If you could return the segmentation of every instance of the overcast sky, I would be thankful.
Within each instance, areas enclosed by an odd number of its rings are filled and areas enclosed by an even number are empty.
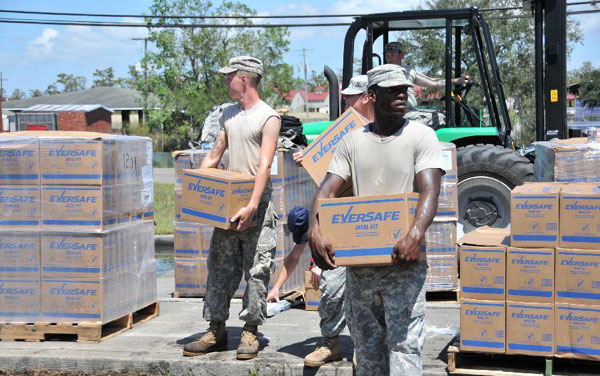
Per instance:
[[[139,61],[143,55],[143,42],[131,40],[146,36],[146,30],[142,28],[117,28],[76,26],[22,25],[0,23],[0,70],[3,74],[3,85],[8,97],[16,87],[28,93],[33,89],[45,90],[47,86],[55,81],[57,73],[68,73],[87,77],[87,88],[93,83],[92,73],[95,69],[113,67],[118,77],[127,77],[128,66]],[[254,1],[242,0],[263,15],[322,14],[360,14],[378,12],[410,10],[420,4],[421,0],[398,0],[378,1],[376,10],[372,6],[374,0],[297,0],[288,1],[276,0]],[[296,68],[296,74],[300,76],[300,68],[302,61],[302,49],[307,49],[308,68],[321,72],[325,63],[337,71],[342,67],[343,38],[347,27],[307,28],[290,28],[291,34],[290,52],[286,54],[285,60]],[[1,0],[0,9],[66,12],[127,14],[149,13],[150,0],[106,0],[100,1],[84,0]],[[591,15],[572,17],[581,21],[585,38],[582,45],[577,45],[568,64],[568,69],[578,68],[584,61],[592,61],[596,67],[600,66],[600,13]],[[351,21],[350,19],[306,19],[293,22],[318,22]],[[2,13],[0,17],[49,18],[45,16],[18,15]],[[95,19],[137,22],[141,19]],[[585,7],[569,7],[573,10],[581,10]],[[272,22],[289,21],[277,20]]]

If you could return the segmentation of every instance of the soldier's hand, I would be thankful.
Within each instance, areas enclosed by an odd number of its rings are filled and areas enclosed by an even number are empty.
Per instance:
[[[318,287],[320,283],[321,270],[318,266],[314,266],[311,270],[311,284],[314,286]]]
[[[311,250],[313,258],[317,266],[318,266],[323,270],[330,270],[338,267],[334,264],[334,254],[332,244],[322,235],[318,226],[313,226],[309,229],[308,238],[309,246]]]
[[[293,154],[293,159],[298,166],[299,166],[302,164],[303,158],[303,153],[304,152],[300,151]]]
[[[274,301],[275,301],[278,303],[280,302],[279,297],[280,292],[279,288],[275,287],[273,287],[268,294],[267,298],[267,302]]]
[[[231,218],[231,222],[234,222],[238,221],[238,226],[234,229],[237,231],[242,231],[248,228],[254,215],[256,215],[257,209],[249,206],[245,206],[247,207],[242,208]]]
[[[392,251],[391,257],[392,259],[392,263],[396,264],[400,262],[411,261],[415,261],[419,260],[420,256],[421,248],[421,239],[409,232],[408,234],[404,236],[397,242]]]

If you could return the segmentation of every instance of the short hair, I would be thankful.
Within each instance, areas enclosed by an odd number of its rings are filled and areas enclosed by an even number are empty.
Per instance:
[[[258,74],[253,72],[238,70],[236,73],[237,76],[246,75],[248,78],[251,86],[257,89],[259,85],[262,77]]]

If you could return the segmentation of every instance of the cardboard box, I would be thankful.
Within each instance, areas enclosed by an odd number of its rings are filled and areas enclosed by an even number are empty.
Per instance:
[[[40,313],[40,282],[39,278],[31,279],[0,279],[0,322],[32,322],[39,321]]]
[[[585,304],[600,305],[600,250],[581,250],[557,248],[556,251],[555,298],[555,302],[561,302],[573,304]]]
[[[600,249],[600,185],[596,184],[568,184],[561,189],[560,198],[560,248],[566,248],[593,249]]]
[[[40,139],[40,161],[42,174],[41,179],[41,184],[66,185],[72,185],[76,184],[89,185],[101,185],[103,182],[103,146],[101,140],[67,138],[63,139],[59,138],[53,138],[51,139]]]
[[[94,186],[42,186],[42,227],[45,229],[56,229],[62,231],[66,231],[66,225],[69,231],[73,231],[80,232],[101,230],[103,223],[103,192],[102,187]]]
[[[247,205],[250,200],[254,187],[254,176],[216,169],[200,169],[198,170],[184,170],[182,193],[182,219],[206,224],[225,229],[231,229],[236,227],[238,223],[230,223],[231,219],[239,210]],[[258,218],[254,217],[250,225],[255,225]]]
[[[103,237],[98,235],[86,234],[79,235],[70,233],[64,233],[60,234],[41,234],[41,267],[42,277],[47,278],[85,278],[92,279],[104,277],[105,273],[104,268],[109,266],[108,264],[109,260],[104,259],[105,253],[103,247],[104,246]],[[106,245],[116,255],[118,250],[107,244]]]
[[[506,354],[513,354],[547,356],[552,356],[554,348],[554,303],[546,304],[540,303],[532,304],[517,302],[507,301],[506,326]]]
[[[367,124],[359,114],[352,107],[346,111],[316,138],[303,152],[303,160],[302,164],[317,185],[321,184],[325,177],[334,152],[337,145],[347,133],[360,128]]]
[[[0,228],[11,229],[37,229],[40,225],[40,190],[39,186],[0,186]]]
[[[42,302],[41,315],[42,319],[51,322],[103,321],[103,281],[96,279],[81,279],[59,280],[42,278]]]
[[[176,179],[175,184],[175,189],[181,190],[181,187],[183,179],[183,169],[199,169],[204,158],[208,154],[209,150],[193,150],[189,149],[187,150],[181,150],[172,152],[172,155],[175,161],[175,175]],[[229,150],[225,150],[217,167],[218,169],[227,170],[229,165]]]
[[[311,271],[304,271],[305,291],[305,310],[310,311],[317,311],[320,303],[321,291],[319,290],[319,286],[313,285],[311,282]]]
[[[391,265],[391,253],[394,246],[402,237],[406,235],[414,219],[418,198],[418,193],[405,193],[401,194],[325,199],[319,199],[319,223],[322,233],[333,244],[336,266]],[[422,259],[425,260],[425,244],[422,244]]]
[[[504,301],[489,301],[483,300],[461,299],[460,334],[460,346],[461,350],[490,353],[505,353],[505,345],[506,309]]]
[[[482,227],[464,235],[459,241],[460,249],[461,296],[470,299],[493,300],[505,300],[505,295],[506,245],[509,235],[509,229],[492,229],[488,227]]]
[[[435,218],[425,233],[425,242],[427,255],[450,255],[457,256],[457,249],[456,242],[457,232],[456,221],[438,221]]]
[[[596,182],[600,181],[600,150],[595,143],[588,143],[586,138],[569,138],[571,139],[556,140],[537,142],[534,143],[536,156],[534,166],[535,181],[578,182]]]
[[[600,307],[596,306],[576,305],[557,303],[555,305],[555,356],[561,358],[571,358],[595,360],[600,360]]]
[[[39,150],[39,143],[37,139],[33,138],[17,138],[11,137],[9,138],[0,138],[0,184],[9,185],[38,185],[40,181]]]
[[[40,238],[38,234],[34,233],[19,233],[12,232],[8,233],[0,233],[0,279],[19,277],[39,279],[40,274]]]
[[[440,187],[440,192],[438,198],[438,209],[436,213],[435,220],[438,221],[457,221],[458,217],[458,192],[457,183],[442,183]]]
[[[440,142],[441,147],[442,151],[442,160],[443,164],[442,167],[446,172],[442,177],[442,184],[454,183],[455,185],[458,181],[457,172],[457,151],[456,146],[452,143]]]
[[[175,291],[183,293],[196,294],[202,295],[206,293],[207,276],[208,276],[207,264],[206,260],[198,259],[177,258],[174,259],[175,281]]]
[[[513,189],[511,193],[511,245],[515,247],[553,247],[558,246],[559,222],[559,193],[562,187],[558,184],[550,183],[527,183]]]
[[[429,291],[444,290],[453,289],[458,287],[458,263],[456,254],[454,255],[427,255],[427,259],[428,267],[427,271],[426,288]]]
[[[509,247],[507,252],[506,293],[506,299],[515,302],[529,302],[554,303],[554,265],[555,253],[553,248],[541,248],[537,249]]]
[[[193,222],[174,222],[174,257],[194,259],[201,258],[202,252],[205,248],[203,241],[201,224]],[[208,249],[207,245],[206,249]]]

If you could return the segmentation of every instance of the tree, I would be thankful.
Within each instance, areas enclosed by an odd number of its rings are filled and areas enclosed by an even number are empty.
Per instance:
[[[26,93],[21,90],[17,88],[15,89],[14,89],[12,94],[9,99],[10,100],[18,100],[23,99],[26,97]]]
[[[212,106],[231,100],[223,83],[223,77],[217,70],[227,64],[229,58],[238,55],[251,55],[260,58],[264,62],[265,74],[261,82],[260,93],[262,98],[276,105],[284,101],[283,94],[291,90],[295,82],[292,67],[282,61],[282,57],[288,50],[288,31],[284,28],[255,29],[187,28],[181,30],[152,28],[152,24],[166,22],[177,23],[188,22],[183,19],[145,19],[150,25],[149,40],[156,46],[156,50],[149,51],[141,64],[147,68],[147,79],[130,70],[130,75],[135,81],[137,88],[145,98],[151,92],[160,100],[160,109],[156,110],[158,103],[149,103],[148,125],[152,131],[161,131],[168,134],[177,134],[188,133],[192,126],[200,126]],[[196,16],[200,14],[209,16],[238,15],[256,15],[255,11],[241,3],[230,1],[217,5],[205,0],[155,0],[149,9],[153,16],[163,16],[180,15]],[[222,24],[225,19],[194,19],[195,23],[214,24]],[[241,19],[234,22],[252,24],[251,19]]]
[[[513,125],[520,124],[522,131],[521,143],[529,143],[535,139],[535,70],[540,68],[535,68],[534,47],[534,21],[532,17],[524,18],[513,17],[518,13],[508,10],[485,14],[490,30],[506,97],[511,104],[510,114]],[[443,77],[445,36],[442,31],[414,31],[404,40],[407,57],[405,63],[419,67],[420,71],[434,77]],[[424,7],[433,9],[477,7],[481,9],[486,8],[522,7],[522,0],[426,0]],[[480,78],[471,38],[464,36],[462,41],[463,51],[462,59],[463,73],[470,74],[476,83]],[[570,20],[567,25],[568,29],[569,51],[573,44],[582,41],[582,33],[578,23]],[[484,96],[480,87],[474,87],[466,100],[477,109],[484,108]]]
[[[59,92],[73,92],[83,90],[85,89],[86,78],[82,76],[74,76],[73,74],[59,73],[57,76],[56,85],[54,86],[62,85],[62,90],[59,90]]]
[[[114,70],[111,66],[103,70],[101,69],[96,69],[93,74],[94,80],[91,88],[100,87],[127,87],[126,80],[122,78],[115,78]]]
[[[51,83],[47,88],[44,93],[47,95],[51,95],[60,93],[60,92],[57,87],[56,83]]]
[[[37,89],[34,89],[29,91],[32,98],[39,97],[43,96],[44,94],[41,90]]]
[[[326,91],[328,90],[329,84],[324,74],[319,74],[314,70],[312,70],[310,78],[308,82],[309,91],[314,91],[316,87],[321,87]]]
[[[593,68],[592,64],[590,62],[586,62],[582,68],[583,70],[580,75],[578,81],[580,83],[579,92],[579,98],[584,106],[589,109],[592,109],[600,106],[600,69]]]

